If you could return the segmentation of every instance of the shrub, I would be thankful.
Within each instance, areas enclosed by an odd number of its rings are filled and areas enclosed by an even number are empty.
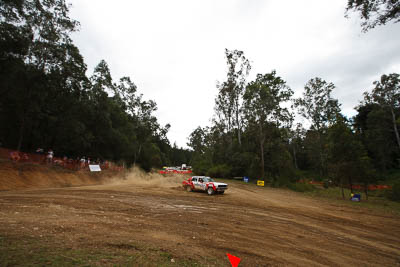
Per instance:
[[[225,164],[221,164],[223,165],[218,165],[214,166],[208,170],[207,175],[212,177],[223,178],[227,178],[230,176],[231,172],[231,167]]]
[[[195,155],[193,158],[193,163],[192,168],[193,166],[193,172],[197,175],[206,175],[208,169],[210,169],[212,165],[211,161],[206,157],[204,156],[199,155]]]
[[[273,187],[289,187],[291,184],[290,178],[283,176],[279,177],[278,177],[274,179],[271,185]]]
[[[323,182],[323,188],[328,189],[332,184],[331,180],[327,179],[324,179]]]
[[[391,195],[390,193],[390,198],[391,200],[400,202],[400,181],[398,181],[393,185]]]
[[[299,192],[308,192],[315,191],[316,189],[312,184],[300,183],[290,183],[288,186],[288,188],[294,191]]]

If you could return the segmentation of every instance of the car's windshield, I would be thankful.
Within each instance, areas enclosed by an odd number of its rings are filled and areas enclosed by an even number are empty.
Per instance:
[[[214,182],[214,180],[212,178],[208,177],[204,177],[203,180],[204,178],[204,182]]]

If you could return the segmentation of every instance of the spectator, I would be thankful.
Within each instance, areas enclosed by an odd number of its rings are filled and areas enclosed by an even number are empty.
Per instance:
[[[65,155],[64,154],[63,161],[63,166],[66,167],[68,163],[68,157]]]
[[[22,159],[26,161],[30,160],[29,159],[29,157],[27,153],[23,153],[22,155]]]
[[[54,154],[54,153],[51,149],[49,150],[48,151],[47,158],[47,162],[50,163],[52,163]]]
[[[80,160],[80,168],[84,168],[85,166],[85,160],[86,162],[85,157],[82,157]]]

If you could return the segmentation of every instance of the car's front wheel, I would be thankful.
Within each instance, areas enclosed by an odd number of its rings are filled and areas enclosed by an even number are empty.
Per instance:
[[[210,195],[214,194],[214,191],[212,187],[209,187],[207,190],[207,194]]]
[[[191,186],[186,186],[186,190],[187,192],[191,192],[192,190]]]

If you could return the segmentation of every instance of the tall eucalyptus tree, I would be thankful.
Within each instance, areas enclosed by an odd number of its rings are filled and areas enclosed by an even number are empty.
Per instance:
[[[283,104],[288,101],[289,101],[294,92],[287,86],[285,81],[277,75],[275,70],[270,73],[257,75],[256,80],[249,83],[244,94],[244,106],[243,108],[246,120],[250,127],[254,129],[257,133],[261,162],[261,177],[265,179],[265,170],[264,147],[267,136],[267,132],[271,126],[278,128],[291,121],[291,114],[288,109]]]

